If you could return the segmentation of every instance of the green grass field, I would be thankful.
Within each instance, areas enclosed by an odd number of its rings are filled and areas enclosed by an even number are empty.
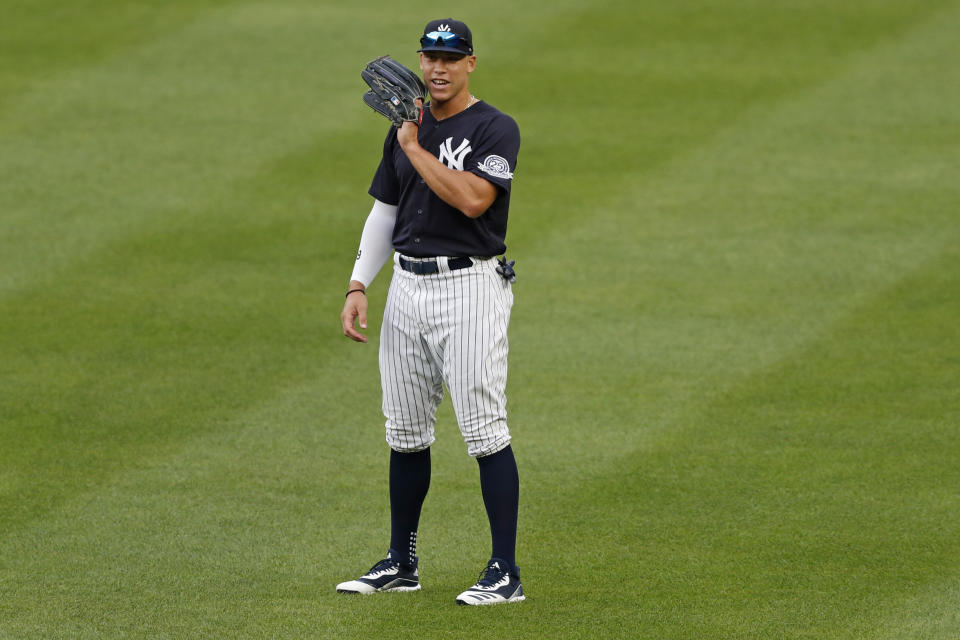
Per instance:
[[[957,639],[960,625],[960,1],[872,0],[576,1],[458,5],[281,1],[173,0],[163,2],[0,0],[0,638],[772,638]],[[366,346],[344,339],[338,320],[386,124],[360,101],[362,64],[386,52],[413,66],[418,32],[428,19],[452,14],[472,25],[479,57],[473,92],[517,118],[523,137],[507,245],[519,272],[511,333],[510,422],[521,475],[520,564],[528,597],[524,604],[474,610],[453,605],[489,557],[489,540],[476,471],[445,403],[421,531],[423,592],[350,599],[332,589],[381,558],[388,542],[387,465],[376,358],[378,320]],[[388,278],[383,271],[370,292],[373,317],[381,312]]]

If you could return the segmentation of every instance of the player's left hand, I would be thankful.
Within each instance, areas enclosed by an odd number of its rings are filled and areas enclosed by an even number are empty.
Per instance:
[[[418,136],[419,128],[417,124],[413,122],[407,121],[397,130],[397,139],[402,149],[406,149],[411,145],[418,145]]]
[[[419,126],[421,122],[406,121],[398,128],[397,135],[398,142],[402,148],[406,149],[410,145],[418,145]],[[422,113],[423,99],[416,99],[417,106],[421,108],[420,117],[422,122]]]

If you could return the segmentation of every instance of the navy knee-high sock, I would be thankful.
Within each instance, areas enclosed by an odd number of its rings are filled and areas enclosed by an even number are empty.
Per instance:
[[[416,543],[419,520],[423,503],[429,488],[431,471],[430,448],[412,453],[403,453],[391,450],[389,482],[391,513],[391,537],[390,548],[398,554],[400,563],[411,566],[416,565]]]
[[[512,568],[515,564],[516,536],[517,530],[519,493],[519,478],[515,458],[511,447],[507,445],[505,449],[488,456],[477,458],[480,474],[482,494],[490,525],[492,541],[492,557],[502,559]]]

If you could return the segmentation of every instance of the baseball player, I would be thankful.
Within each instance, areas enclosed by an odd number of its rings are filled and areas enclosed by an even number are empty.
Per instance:
[[[368,190],[375,200],[364,227],[341,318],[344,335],[358,342],[365,342],[367,302],[364,292],[393,251],[394,270],[384,311],[379,357],[387,442],[391,450],[389,473],[391,528],[388,555],[359,578],[336,585],[340,593],[366,593],[419,590],[417,535],[421,508],[429,487],[436,412],[446,383],[469,455],[477,458],[483,499],[492,535],[492,555],[478,582],[457,596],[458,604],[479,605],[523,601],[524,596],[515,559],[519,480],[506,417],[507,331],[513,299],[511,264],[493,259],[504,253],[511,186],[521,140],[515,120],[469,93],[469,77],[476,65],[471,31],[463,22],[444,18],[427,23],[420,41],[419,67],[430,98],[419,122],[404,122],[386,135],[382,158]]]

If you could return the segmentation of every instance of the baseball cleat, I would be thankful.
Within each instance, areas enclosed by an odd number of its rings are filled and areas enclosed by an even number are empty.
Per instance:
[[[490,605],[522,601],[526,598],[523,593],[518,566],[508,570],[506,563],[494,557],[482,573],[477,584],[457,596],[456,601],[458,605]]]
[[[405,567],[394,559],[395,553],[390,549],[387,557],[376,564],[365,574],[357,579],[337,584],[336,591],[340,593],[352,593],[367,594],[390,591],[412,591],[421,590],[417,567]]]

